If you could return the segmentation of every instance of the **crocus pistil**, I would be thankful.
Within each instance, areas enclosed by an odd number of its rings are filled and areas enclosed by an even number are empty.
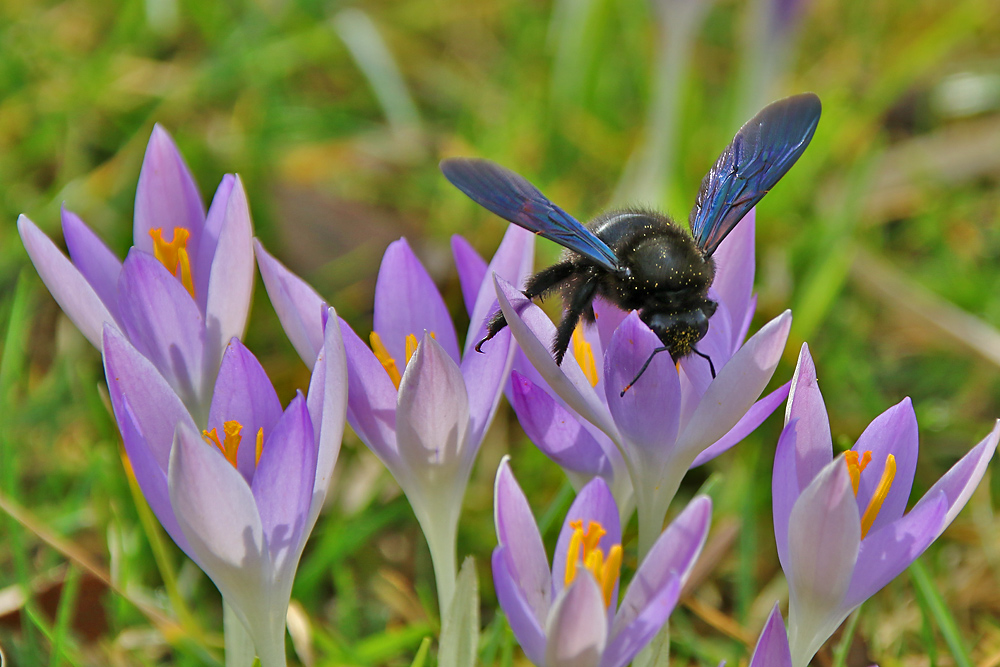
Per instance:
[[[573,531],[567,553],[564,586],[569,587],[576,578],[578,565],[582,563],[583,567],[591,573],[601,588],[605,606],[609,608],[619,576],[622,560],[622,544],[615,544],[609,548],[607,558],[599,546],[600,540],[608,533],[598,521],[589,521],[585,532],[582,519],[569,523]]]
[[[183,227],[174,227],[172,239],[169,243],[163,237],[163,228],[150,229],[149,233],[154,245],[153,249],[155,258],[173,275],[179,279],[191,296],[195,299],[195,294],[189,254],[187,248],[187,243],[190,236],[190,231]]]
[[[389,352],[378,333],[372,331],[369,338],[372,350],[374,354],[389,376],[398,391],[402,378],[402,374],[396,361]],[[415,334],[411,333],[405,337],[405,361],[403,365],[404,371],[406,365],[409,361],[417,349],[419,342]],[[430,332],[431,338],[436,338],[434,332]]]
[[[228,420],[223,423],[224,437],[221,441],[216,428],[202,431],[202,435],[207,443],[216,447],[222,452],[226,459],[234,468],[238,468],[238,452],[242,439],[242,432],[243,426],[238,420]],[[255,466],[259,463],[263,449],[264,432],[262,427],[257,431],[255,450]]]
[[[861,519],[861,539],[865,537],[874,523],[891,488],[896,472],[895,456],[888,454],[881,479],[864,512]],[[845,461],[850,477],[855,498],[859,490],[861,475],[873,457],[870,451],[865,451],[860,455],[854,451],[847,451],[845,455]]]
[[[591,344],[587,341],[583,332],[582,324],[578,324],[571,338],[571,343],[574,356],[577,360],[586,378],[594,388],[598,384],[599,378],[597,371],[596,363]]]

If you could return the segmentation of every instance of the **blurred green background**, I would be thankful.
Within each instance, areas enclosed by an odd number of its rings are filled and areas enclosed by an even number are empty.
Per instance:
[[[759,323],[792,307],[796,324],[774,385],[789,379],[800,343],[810,342],[838,444],[847,448],[875,415],[910,395],[920,423],[922,448],[914,498],[987,432],[1000,412],[1000,10],[997,0],[378,0],[353,4],[328,0],[65,2],[0,2],[0,259],[0,499],[0,643],[14,665],[221,665],[221,610],[213,585],[170,543],[130,487],[106,402],[99,356],[63,317],[28,262],[14,224],[23,212],[61,243],[59,207],[74,209],[121,255],[130,244],[132,207],[139,166],[154,122],[172,132],[208,199],[225,171],[242,174],[258,234],[268,248],[313,284],[361,333],[369,329],[374,279],[386,243],[405,234],[436,278],[459,322],[465,315],[448,245],[451,233],[465,236],[489,257],[506,227],[445,183],[436,162],[450,155],[486,156],[527,176],[564,208],[584,220],[612,203],[652,203],[685,220],[702,176],[744,120],[771,99],[811,89],[824,101],[823,117],[811,148],[757,209]],[[423,638],[437,633],[427,548],[395,483],[353,435],[347,435],[330,506],[306,550],[293,596],[291,659],[305,665],[409,665]],[[1000,665],[1000,525],[985,487],[928,555],[862,609],[846,639],[820,653],[816,665]],[[682,496],[706,485],[716,499],[715,536],[705,574],[672,619],[676,665],[741,664],[774,600],[787,596],[774,550],[770,516],[770,468],[781,415],[727,455],[689,476]],[[572,495],[559,470],[527,443],[509,409],[503,406],[482,451],[466,500],[458,549],[477,558],[483,601],[482,665],[525,664],[496,608],[487,564],[493,538],[491,484],[497,460],[507,452],[551,538]],[[287,400],[307,379],[259,284],[247,338]],[[539,266],[557,257],[558,247],[539,245]]]

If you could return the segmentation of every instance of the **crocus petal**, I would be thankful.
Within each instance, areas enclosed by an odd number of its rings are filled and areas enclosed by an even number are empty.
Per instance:
[[[790,387],[790,383],[786,383],[780,387],[756,402],[728,433],[699,454],[692,464],[692,468],[701,465],[721,454],[740,442],[757,428],[763,421],[769,417],[786,398]]]
[[[323,343],[323,328],[321,316],[324,301],[312,287],[288,269],[265,250],[259,240],[254,239],[254,248],[260,273],[270,300],[277,314],[285,333],[302,360],[308,367],[312,367]]]
[[[461,371],[468,394],[470,422],[469,429],[469,454],[473,455],[494,417],[512,363],[514,346],[509,330],[503,330],[491,341],[492,345],[481,354],[473,352],[465,355],[461,362]],[[485,338],[485,322],[478,332]]]
[[[778,604],[775,605],[762,631],[751,659],[749,667],[792,667],[790,651],[786,632]]]
[[[519,595],[530,610],[530,616],[540,625],[547,616],[551,602],[551,575],[542,539],[526,498],[510,468],[509,457],[505,456],[498,467],[494,491],[494,516],[498,542],[503,550],[505,567]],[[494,552],[494,569],[496,572],[496,560],[498,552]]]
[[[713,255],[717,267],[712,286],[719,299],[727,308],[734,325],[742,325],[751,304],[755,270],[755,208],[751,210],[729,234],[719,246]],[[734,326],[730,345],[735,347],[741,342],[740,333],[741,326]]]
[[[237,175],[227,193],[222,185],[209,213],[210,225],[206,224],[206,234],[199,252],[198,268],[207,274],[207,295],[204,307],[206,325],[208,329],[208,346],[210,351],[220,350],[232,337],[242,338],[246,325],[254,281],[254,261],[251,220],[245,191],[241,181]],[[213,243],[208,233],[218,233],[217,241]],[[222,218],[217,224],[216,218]]]
[[[434,338],[426,334],[407,365],[399,390],[397,410],[397,447],[405,472],[425,477],[426,482],[439,485],[443,482],[440,472],[463,464],[463,454],[469,422],[469,406],[464,379],[459,368],[446,351]]]
[[[434,332],[435,338],[456,364],[460,362],[459,350],[456,333],[448,310],[435,284],[403,237],[388,246],[382,260],[376,285],[373,328],[379,335],[390,354],[401,368],[406,361],[405,340],[408,335],[415,335],[419,340],[426,333]]]
[[[221,438],[225,421],[235,420],[243,426],[241,445],[237,453],[238,469],[248,482],[253,478],[256,465],[256,455],[254,443],[259,429],[263,428],[265,442],[270,437],[272,430],[282,415],[281,403],[265,371],[256,358],[237,338],[233,338],[226,349],[215,384],[208,420],[208,430],[216,429]]]
[[[313,525],[325,499],[341,445],[346,418],[348,385],[346,356],[338,319],[334,308],[329,308],[323,346],[314,366],[307,397],[307,404],[314,429],[319,429],[316,434],[317,448],[317,459],[309,526]]]
[[[607,639],[607,616],[600,588],[589,571],[583,570],[571,586],[562,593],[554,604],[546,624],[547,642],[545,656],[545,667],[597,667],[600,663]]]
[[[313,429],[304,397],[299,393],[291,402],[269,438],[265,440],[263,449],[251,487],[259,513],[262,528],[272,564],[280,575],[284,575],[289,588],[306,535],[306,524],[312,499],[316,468],[316,449]]]
[[[593,305],[598,335],[604,348],[608,347],[614,332],[629,313],[599,297],[594,300]]]
[[[607,556],[612,546],[621,544],[622,539],[618,508],[606,482],[598,477],[589,482],[579,493],[567,513],[560,532],[553,558],[552,577],[554,591],[557,592],[565,586],[568,549],[574,532],[573,523],[581,522],[585,532],[590,522],[598,522],[606,532],[598,544],[598,548]],[[613,596],[611,608],[613,609],[617,596]]]
[[[832,443],[829,421],[823,398],[818,386],[815,366],[809,352],[808,345],[804,343],[801,348],[786,406],[785,423],[789,423],[793,419],[799,420],[796,459],[796,472],[800,489],[806,488],[812,480],[833,458]]]
[[[514,285],[522,285],[532,269],[534,253],[534,235],[516,225],[510,225],[486,271],[486,277],[495,275]],[[495,288],[491,280],[484,280],[480,285],[473,310],[470,316],[470,327],[463,354],[468,355],[473,346],[486,335],[482,330],[489,318],[498,308]]]
[[[772,376],[785,345],[791,324],[791,311],[786,311],[763,327],[739,349],[729,362],[720,370],[717,378],[711,383],[698,407],[684,427],[678,439],[678,451],[687,453],[692,461],[700,452],[730,431],[746,413],[758,398]]]
[[[464,237],[456,234],[451,237],[451,246],[466,309],[467,315],[472,316],[480,289],[487,275],[487,263]]]
[[[195,430],[195,423],[177,395],[150,361],[136,350],[119,331],[110,325],[105,325],[103,344],[105,372],[111,400],[117,419],[121,425],[125,417],[124,399],[128,400],[134,422],[153,458],[165,473],[168,467],[170,452],[176,427],[182,423]]]
[[[555,326],[541,310],[508,282],[498,277],[494,277],[499,302],[512,333],[528,358],[553,391],[581,416],[597,426],[614,440],[620,437],[607,406],[602,402],[577,363],[566,363],[561,367],[557,365],[549,350],[549,346],[555,335]]]
[[[638,372],[654,350],[662,347],[661,341],[639,318],[634,311],[622,323],[612,337],[604,362],[605,392],[608,405],[621,434],[642,458],[642,462],[662,465],[674,453],[668,445],[674,442],[678,431],[681,396],[678,375],[669,353],[657,354],[638,382],[621,396],[621,392],[630,385]],[[641,465],[637,459],[632,465]]]
[[[908,501],[916,468],[918,449],[918,426],[910,399],[906,398],[871,422],[852,449],[860,455],[871,450],[872,457],[860,478],[856,498],[860,516],[864,513],[882,477],[888,454],[895,457],[896,473],[888,494],[885,498],[878,515],[868,532],[876,531],[901,517]]]
[[[526,596],[527,592],[509,567],[520,558],[511,554],[511,550],[501,545],[495,548],[492,557],[492,572],[497,599],[518,642],[527,657],[536,665],[544,665],[546,641],[545,632],[542,624],[548,613],[548,603],[546,603],[544,615],[539,619]],[[546,583],[546,593],[550,589]]]
[[[512,393],[511,402],[519,422],[530,440],[550,458],[565,469],[588,476],[601,476],[610,480],[614,472],[609,455],[595,438],[583,426],[577,417],[564,408],[542,389],[514,370],[512,374]]]
[[[679,600],[681,588],[681,579],[675,575],[671,575],[666,585],[659,590],[638,613],[629,624],[621,626],[616,622],[600,664],[603,667],[624,667],[644,648],[663,627]]]
[[[231,174],[225,174],[216,190],[208,211],[198,247],[192,248],[190,257],[195,289],[195,296],[201,310],[205,312],[208,299],[208,290],[211,267],[216,255],[223,226],[232,220],[227,220],[236,177]]]
[[[84,276],[41,230],[27,216],[21,215],[18,219],[17,225],[24,246],[41,279],[61,308],[82,333],[96,348],[101,349],[103,325],[106,321],[120,328],[120,323],[105,305],[100,297]]]
[[[398,393],[389,377],[376,357],[344,320],[338,318],[346,357],[348,376],[348,403],[347,420],[368,447],[391,469],[399,463],[396,441],[396,412]]]
[[[788,546],[788,531],[791,512],[801,492],[796,471],[796,461],[798,429],[799,419],[793,419],[784,428],[778,440],[772,474],[772,512],[777,551],[782,569],[786,573],[790,571],[792,564],[789,559]]]
[[[927,501],[917,506],[902,518],[890,523],[876,532],[871,532],[862,540],[850,586],[841,605],[845,616],[855,607],[873,595],[898,575],[923,553],[940,533],[948,508],[946,497],[942,494],[938,494]]]
[[[936,483],[930,489],[911,511],[915,511],[923,502],[929,502],[939,494],[944,494],[947,499],[948,511],[939,531],[938,536],[952,522],[959,511],[963,508],[985,473],[986,467],[996,451],[1000,434],[1000,422],[997,422],[989,435],[959,461]]]
[[[145,154],[137,186],[134,217],[134,246],[152,255],[153,245],[150,230],[161,228],[165,237],[170,238],[170,231],[177,227],[186,228],[190,233],[188,248],[198,248],[205,219],[205,210],[193,177],[170,135],[158,123],[154,128]]]
[[[61,212],[63,233],[70,259],[100,298],[102,302],[115,319],[119,320],[117,299],[118,280],[123,264],[107,246],[77,215],[63,207]]]

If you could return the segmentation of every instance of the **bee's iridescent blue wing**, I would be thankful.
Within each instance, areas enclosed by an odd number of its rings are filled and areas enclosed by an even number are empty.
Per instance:
[[[802,154],[813,136],[821,114],[820,100],[813,93],[805,93],[777,101],[767,106],[743,126],[704,178],[689,219],[692,234],[706,256],[711,256],[725,237],[750,210],[787,172]]]
[[[579,222],[545,197],[538,189],[518,174],[488,160],[469,158],[451,158],[440,162],[440,169],[449,181],[477,203],[504,219],[551,240],[590,259],[597,264],[611,271],[618,271],[618,259],[608,246]]]

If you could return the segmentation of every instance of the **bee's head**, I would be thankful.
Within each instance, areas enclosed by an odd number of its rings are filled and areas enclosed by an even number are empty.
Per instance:
[[[640,314],[643,320],[659,338],[674,359],[678,359],[690,353],[694,345],[707,334],[709,326],[709,318],[715,311],[716,304],[710,300],[704,306],[687,311],[675,313],[651,312],[647,311]]]

